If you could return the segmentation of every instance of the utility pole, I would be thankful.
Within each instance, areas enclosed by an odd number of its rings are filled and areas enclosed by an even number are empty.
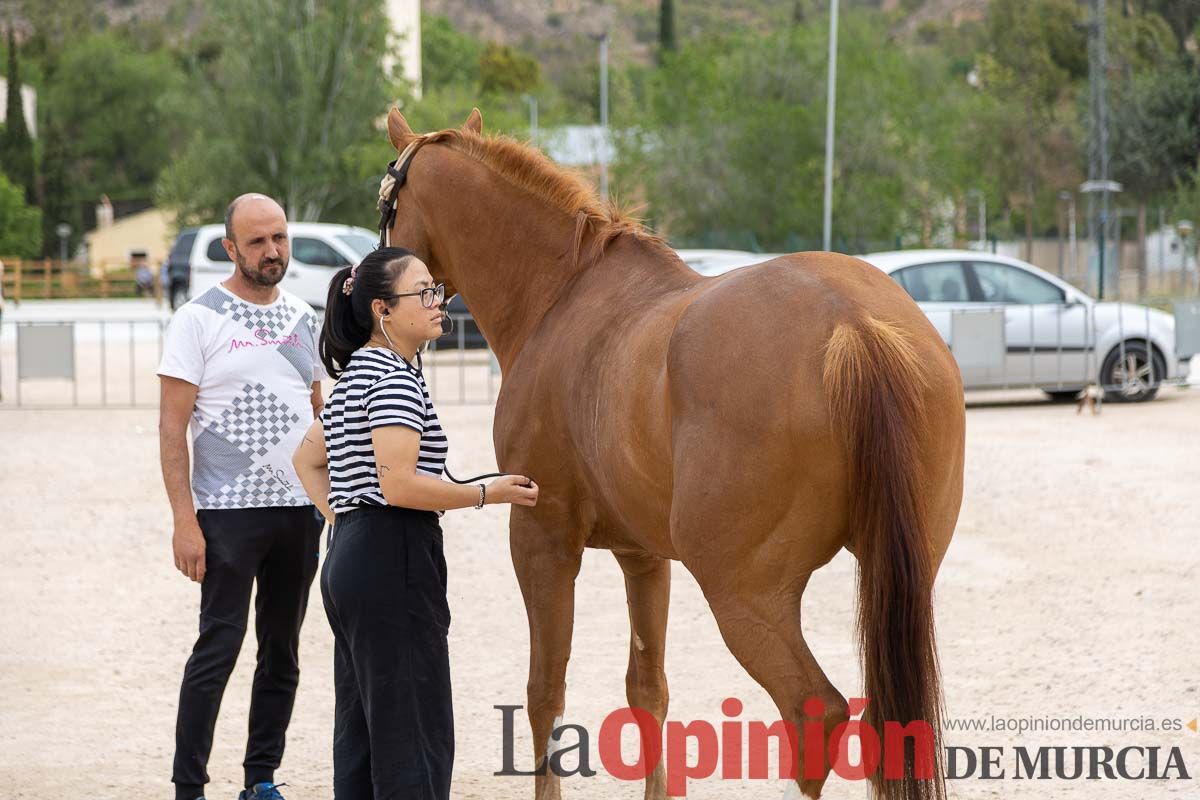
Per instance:
[[[608,180],[609,176],[608,153],[609,132],[608,85],[608,35],[606,31],[600,38],[600,121],[603,139],[601,150],[601,162],[600,193],[603,200],[608,200]]]
[[[1106,91],[1106,19],[1105,0],[1090,0],[1090,16],[1088,24],[1089,100],[1088,180],[1080,189],[1088,195],[1088,216],[1089,238],[1096,244],[1098,261],[1097,298],[1104,299],[1107,267],[1106,263],[1107,237],[1110,212],[1110,193],[1122,189],[1119,185],[1109,180],[1109,164]],[[1098,193],[1100,202],[1098,210],[1096,199]]]

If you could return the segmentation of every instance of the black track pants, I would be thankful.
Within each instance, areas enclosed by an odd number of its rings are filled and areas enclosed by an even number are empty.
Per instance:
[[[173,776],[178,800],[190,800],[201,795],[208,778],[206,768],[213,741],[213,732],[224,689],[237,659],[246,629],[251,593],[256,580],[255,620],[258,649],[249,716],[249,734],[244,764],[246,785],[271,780],[283,756],[286,729],[291,717],[299,675],[298,644],[310,588],[317,569],[321,519],[312,506],[198,511],[197,517],[206,541],[206,573],[201,586],[200,633],[184,671],[179,703]]]

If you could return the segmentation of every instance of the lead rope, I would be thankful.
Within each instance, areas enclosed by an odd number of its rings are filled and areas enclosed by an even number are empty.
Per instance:
[[[511,473],[498,472],[482,474],[466,479],[455,478],[450,472],[447,466],[443,464],[443,472],[450,481],[460,485],[472,484],[484,479],[502,477]],[[416,357],[417,363],[415,367],[406,359],[395,350],[385,329],[381,325],[381,330],[393,353],[399,357],[406,367],[414,371],[423,380],[423,361],[421,351],[417,350]]]

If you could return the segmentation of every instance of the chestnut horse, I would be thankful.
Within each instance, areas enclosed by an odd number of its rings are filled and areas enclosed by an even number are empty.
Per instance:
[[[628,702],[663,722],[668,701],[664,659],[671,559],[681,561],[700,585],[730,651],[800,731],[807,697],[821,699],[826,740],[848,716],[847,702],[819,667],[801,632],[801,597],[812,573],[845,547],[858,559],[858,623],[869,723],[927,721],[935,734],[934,777],[924,779],[909,752],[902,779],[872,781],[877,798],[941,798],[940,684],[933,629],[932,586],[957,521],[962,489],[965,417],[960,372],[939,335],[903,290],[882,272],[856,259],[832,253],[796,253],[717,277],[702,277],[685,265],[663,241],[597,198],[583,182],[530,147],[505,137],[484,137],[477,108],[463,127],[417,136],[394,108],[387,129],[408,173],[397,191],[389,241],[415,250],[450,293],[460,292],[501,364],[503,379],[495,411],[494,444],[500,468],[534,477],[541,487],[539,504],[510,511],[510,552],[527,609],[531,648],[527,698],[537,766],[544,767],[552,731],[564,711],[565,675],[571,648],[575,581],[584,547],[611,549],[625,575],[631,631],[626,685]],[[559,779],[548,769],[534,781],[538,800],[560,797]],[[798,780],[800,791],[817,798],[830,768]],[[646,798],[665,797],[662,764],[646,780]]]

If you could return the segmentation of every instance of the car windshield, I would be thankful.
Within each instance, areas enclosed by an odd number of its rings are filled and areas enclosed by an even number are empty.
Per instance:
[[[356,233],[349,234],[341,234],[337,236],[338,240],[347,245],[356,253],[359,258],[366,257],[376,246],[377,242],[367,235]]]

